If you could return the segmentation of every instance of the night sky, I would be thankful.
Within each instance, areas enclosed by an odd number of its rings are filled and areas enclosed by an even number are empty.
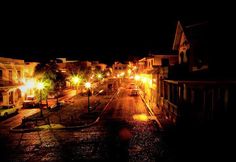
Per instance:
[[[187,6],[178,4],[166,5],[150,4],[146,5],[140,4],[135,4],[128,5],[124,4],[88,5],[84,6],[79,4],[75,5],[71,4],[67,5],[62,4],[58,7],[51,5],[34,5],[30,7],[21,8],[16,6],[1,14],[0,41],[1,39],[0,50],[0,56],[25,59],[27,61],[40,61],[51,58],[60,57],[66,57],[70,59],[87,60],[98,60],[110,64],[116,60],[126,60],[132,58],[145,56],[151,51],[162,52],[167,53],[171,52],[175,31],[177,21],[180,20],[187,25],[198,22],[204,21],[208,21],[208,9],[206,5],[200,2],[196,2]]]

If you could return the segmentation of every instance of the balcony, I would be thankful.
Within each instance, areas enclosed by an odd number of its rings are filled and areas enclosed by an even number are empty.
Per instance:
[[[163,81],[164,86],[162,87],[163,97],[164,98],[163,103],[162,110],[166,118],[172,119],[174,120],[180,118],[187,118],[192,121],[196,121],[199,123],[203,122],[207,122],[215,120],[219,120],[223,117],[225,117],[235,111],[234,108],[236,104],[234,97],[236,94],[236,81],[183,81],[167,80]]]
[[[22,84],[19,82],[17,83],[12,81],[0,79],[0,87],[13,86],[17,86]]]

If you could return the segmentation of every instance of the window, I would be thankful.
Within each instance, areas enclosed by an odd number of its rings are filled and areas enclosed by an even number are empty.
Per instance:
[[[2,79],[3,75],[2,70],[0,70],[0,79]]]
[[[18,79],[21,78],[21,70],[20,72],[18,69],[17,74]]]
[[[3,101],[3,96],[1,92],[0,93],[0,101],[1,105]]]
[[[12,81],[12,70],[9,70],[9,81]]]

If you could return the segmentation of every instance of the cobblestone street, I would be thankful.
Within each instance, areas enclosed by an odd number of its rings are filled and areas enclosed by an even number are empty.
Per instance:
[[[149,114],[140,96],[129,96],[129,90],[121,87],[118,93],[108,106],[105,112],[103,113],[99,122],[91,127],[77,130],[49,130],[30,132],[17,133],[11,132],[7,132],[1,133],[0,139],[1,143],[1,150],[4,150],[2,161],[27,161],[31,162],[46,161],[136,161],[147,161],[170,160],[174,157],[169,151],[162,139],[160,130],[157,124]],[[81,99],[75,98],[61,110],[63,121],[69,120],[71,115],[79,114],[87,114],[86,97]],[[98,99],[101,103],[97,110],[102,112],[102,109],[111,97],[107,96],[99,96],[99,98],[92,98],[92,106]],[[52,117],[50,121],[56,121]]]

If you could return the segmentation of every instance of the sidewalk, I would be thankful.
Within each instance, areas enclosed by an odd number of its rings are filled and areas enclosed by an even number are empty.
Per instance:
[[[143,96],[142,94],[144,93],[139,93],[139,94],[142,99],[142,100],[147,108],[150,115],[155,117],[155,121],[156,121],[160,129],[162,129],[163,128],[161,122],[158,120],[160,119],[156,117],[159,115],[159,108],[158,107],[152,108],[150,106],[146,101]]]
[[[111,101],[116,94],[118,92],[116,92],[111,95],[97,96],[91,96],[90,99],[91,110],[88,113],[88,97],[84,97],[79,95],[73,97],[70,101],[60,108],[48,110],[49,109],[43,109],[43,117],[44,118],[40,117],[40,112],[24,119],[25,122],[22,122],[22,124],[16,127],[11,129],[11,131],[16,132],[22,132],[37,131],[47,129],[78,129],[88,127],[96,123],[99,119],[99,117],[102,113],[107,104]]]

